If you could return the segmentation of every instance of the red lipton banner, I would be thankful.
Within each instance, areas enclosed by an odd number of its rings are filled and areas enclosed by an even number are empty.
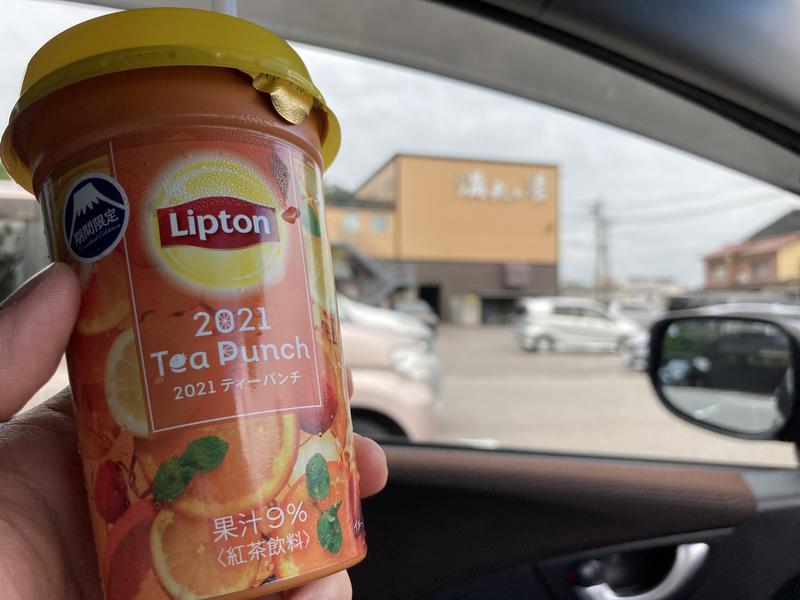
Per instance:
[[[265,242],[278,242],[279,236],[275,208],[233,197],[221,196],[212,196],[193,200],[173,206],[156,209],[161,246],[191,246],[213,249],[238,249]]]

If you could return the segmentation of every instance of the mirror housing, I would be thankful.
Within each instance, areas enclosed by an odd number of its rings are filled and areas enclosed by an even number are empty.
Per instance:
[[[673,314],[655,323],[651,328],[648,374],[660,401],[670,412],[697,426],[737,438],[760,440],[800,441],[800,328],[800,321],[775,314],[707,314],[702,308]]]

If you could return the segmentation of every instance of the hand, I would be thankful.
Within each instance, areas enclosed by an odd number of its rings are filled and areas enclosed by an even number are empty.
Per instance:
[[[73,272],[65,265],[56,263],[27,282],[0,306],[0,511],[0,589],[5,600],[99,600],[102,596],[72,413],[72,404],[68,388],[33,410],[14,416],[51,376],[57,367],[77,318],[80,300],[79,284]],[[375,494],[384,487],[387,477],[386,459],[380,447],[373,441],[356,435],[355,443],[363,497]],[[342,572],[285,593],[282,597],[293,600],[323,599],[334,600],[350,598],[351,588],[347,574]]]

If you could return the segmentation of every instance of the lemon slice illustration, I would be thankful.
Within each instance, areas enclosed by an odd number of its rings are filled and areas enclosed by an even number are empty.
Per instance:
[[[161,583],[172,597],[187,600],[221,596],[248,588],[252,584],[258,569],[258,562],[248,560],[246,546],[238,546],[245,549],[241,559],[234,553],[230,564],[224,563],[225,551],[209,543],[208,532],[202,521],[183,516],[168,509],[162,509],[154,521],[150,534],[150,545],[154,568]]]
[[[119,426],[127,430],[136,437],[148,437],[148,422],[145,407],[134,337],[132,329],[128,328],[118,335],[112,344],[105,362],[105,375],[104,380],[107,403],[110,413]]]

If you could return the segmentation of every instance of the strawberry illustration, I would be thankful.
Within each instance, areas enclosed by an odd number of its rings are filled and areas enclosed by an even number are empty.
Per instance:
[[[124,474],[120,463],[108,460],[101,464],[95,476],[94,495],[94,501],[98,514],[108,523],[114,523],[127,510],[129,503]]]
[[[339,402],[337,393],[327,382],[322,389],[322,405],[317,408],[306,409],[300,412],[300,426],[303,431],[310,434],[322,434],[330,428],[335,418]]]

